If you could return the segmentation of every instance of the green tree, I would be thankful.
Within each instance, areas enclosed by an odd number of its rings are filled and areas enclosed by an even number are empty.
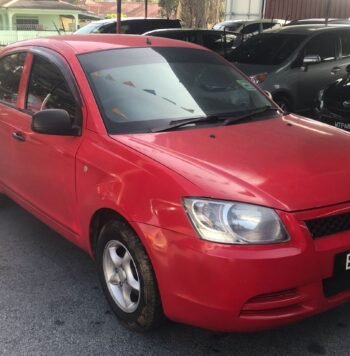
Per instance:
[[[161,8],[161,15],[169,19],[170,18],[173,16],[176,16],[177,11],[179,4],[179,0],[159,0],[159,5]]]

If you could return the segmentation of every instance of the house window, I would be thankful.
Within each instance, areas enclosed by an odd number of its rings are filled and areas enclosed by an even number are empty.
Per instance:
[[[42,26],[40,24],[39,26],[39,22],[38,18],[16,18],[16,29],[19,30],[42,30]]]

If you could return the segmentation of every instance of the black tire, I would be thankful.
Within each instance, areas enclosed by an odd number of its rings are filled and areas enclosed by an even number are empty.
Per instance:
[[[126,222],[114,220],[105,224],[101,230],[97,244],[96,251],[96,260],[99,278],[105,295],[113,311],[116,315],[129,329],[140,332],[144,332],[152,330],[158,327],[164,319],[159,292],[153,268],[149,258],[140,240],[136,234]],[[113,297],[109,288],[111,284],[107,282],[104,269],[104,259],[109,258],[103,255],[108,246],[115,243],[122,244],[132,258],[130,264],[133,273],[139,283],[140,287],[136,297],[138,304],[135,311],[130,312],[125,312],[117,303]],[[121,289],[122,284],[117,284]],[[127,280],[123,281],[127,284]]]
[[[273,97],[274,102],[285,112],[289,112],[288,113],[293,111],[292,105],[290,100],[286,97],[281,95],[277,95]]]

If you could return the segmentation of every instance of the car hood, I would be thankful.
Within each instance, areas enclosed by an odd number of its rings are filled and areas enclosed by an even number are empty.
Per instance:
[[[276,71],[279,67],[280,66],[270,65],[263,65],[247,64],[243,63],[233,62],[234,65],[244,73],[249,76],[261,73],[271,73]]]
[[[278,118],[273,118],[227,126],[219,126],[207,128],[183,130],[150,134],[114,135],[112,138],[144,154],[186,178],[201,189],[203,196],[220,199],[240,201],[272,207],[288,211],[297,211],[336,204],[350,200],[350,134],[327,125],[293,115]]]

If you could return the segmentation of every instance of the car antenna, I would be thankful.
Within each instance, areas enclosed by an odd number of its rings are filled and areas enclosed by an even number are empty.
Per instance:
[[[148,45],[152,45],[151,39],[148,37],[146,38],[146,42]]]

